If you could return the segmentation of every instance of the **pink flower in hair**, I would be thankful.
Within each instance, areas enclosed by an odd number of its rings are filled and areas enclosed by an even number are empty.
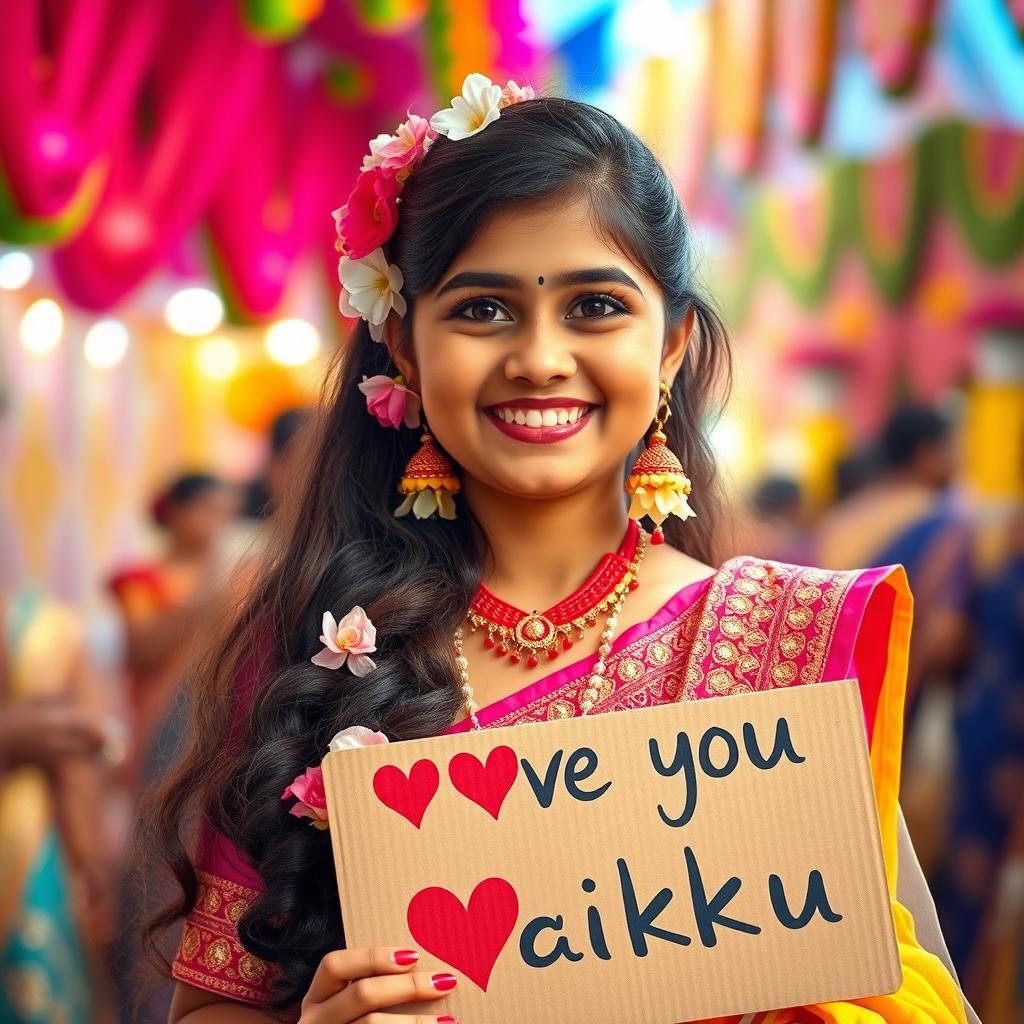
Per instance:
[[[352,259],[358,260],[368,255],[387,241],[393,233],[397,224],[397,200],[402,186],[393,172],[386,171],[383,167],[376,167],[360,174],[346,204],[335,213],[335,221],[339,236],[343,241],[343,252]]]
[[[429,149],[436,136],[427,119],[411,113],[408,120],[399,126],[391,140],[378,149],[376,155],[384,170],[394,172],[400,182],[404,181]]]
[[[311,660],[314,665],[334,670],[346,666],[355,676],[364,676],[377,666],[368,655],[375,651],[376,629],[362,608],[357,605],[337,623],[330,611],[324,613],[322,623],[322,634],[319,639],[325,645]]]
[[[364,376],[358,388],[366,397],[368,410],[382,426],[398,429],[404,421],[406,427],[415,428],[419,426],[421,403],[420,397],[407,388],[401,374],[393,378],[385,375],[377,375],[369,378]]]
[[[513,80],[509,80],[503,90],[499,104],[499,108],[504,108],[527,100],[531,100],[535,98],[535,93],[533,88],[528,85],[521,87]]]
[[[281,800],[293,797],[298,801],[291,807],[289,813],[297,817],[306,817],[314,827],[323,830],[329,828],[326,799],[322,769],[318,766],[308,768],[287,787],[282,795]]]

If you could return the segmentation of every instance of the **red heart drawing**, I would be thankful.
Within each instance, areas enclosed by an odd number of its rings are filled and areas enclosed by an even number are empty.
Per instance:
[[[479,805],[497,821],[504,800],[515,780],[519,765],[515,752],[509,746],[500,746],[493,749],[487,757],[486,765],[482,764],[476,756],[467,752],[458,753],[450,760],[448,768],[449,776],[454,787],[471,801]]]
[[[407,923],[414,940],[425,950],[464,974],[486,992],[490,976],[497,958],[515,927],[519,912],[518,896],[511,884],[498,876],[481,881],[474,889],[466,906],[450,891],[441,887],[429,887],[415,894],[409,904],[407,912]]]
[[[373,778],[373,789],[381,803],[395,811],[411,822],[416,828],[420,827],[425,810],[437,791],[439,784],[439,773],[435,763],[426,759],[421,759],[414,764],[410,770],[408,777],[396,766],[386,765],[378,769]]]

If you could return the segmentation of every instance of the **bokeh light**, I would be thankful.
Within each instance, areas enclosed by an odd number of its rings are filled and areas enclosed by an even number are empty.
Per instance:
[[[20,329],[21,342],[26,349],[36,355],[44,355],[53,351],[59,344],[63,335],[64,325],[64,315],[61,306],[52,298],[44,298],[36,301],[27,308],[21,320]]]
[[[240,356],[237,344],[227,337],[214,336],[203,341],[199,346],[196,353],[196,359],[199,370],[206,377],[212,380],[226,380],[234,374],[239,366]]]
[[[109,318],[96,322],[88,331],[84,340],[84,352],[87,362],[95,368],[111,368],[122,360],[128,349],[130,338],[128,329],[120,320]]]
[[[317,354],[320,348],[320,340],[319,333],[313,324],[303,319],[290,318],[277,321],[268,328],[265,337],[265,346],[267,353],[272,360],[284,366],[299,366],[311,361]]]
[[[15,250],[0,255],[0,288],[7,290],[16,290],[22,288],[31,280],[35,267],[32,257],[26,252]]]
[[[166,320],[170,327],[180,334],[188,336],[202,336],[213,331],[221,324],[224,314],[223,302],[216,293],[206,288],[194,287],[180,290],[168,300],[165,310]]]

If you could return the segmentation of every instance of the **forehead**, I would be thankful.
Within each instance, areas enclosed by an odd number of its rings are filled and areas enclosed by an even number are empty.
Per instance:
[[[444,278],[465,269],[486,270],[524,276],[553,275],[560,271],[596,266],[618,266],[648,280],[646,272],[617,245],[609,232],[602,230],[589,202],[580,197],[568,202],[550,202],[503,210],[488,218],[446,271]]]

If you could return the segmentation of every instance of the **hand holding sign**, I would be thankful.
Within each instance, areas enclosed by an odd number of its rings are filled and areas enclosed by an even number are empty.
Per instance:
[[[458,980],[451,974],[412,971],[420,959],[417,951],[390,947],[362,947],[331,951],[323,957],[302,1002],[300,1024],[349,1024],[378,1011],[419,1001],[436,1001],[454,989]],[[437,1017],[438,1022],[455,1022],[454,1017]]]

